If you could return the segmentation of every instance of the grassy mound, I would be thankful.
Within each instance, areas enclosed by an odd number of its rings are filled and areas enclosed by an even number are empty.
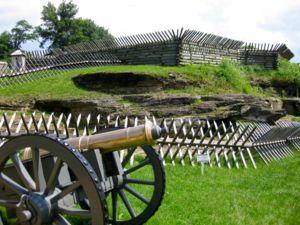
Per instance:
[[[59,99],[100,97],[107,94],[100,91],[88,91],[76,86],[71,78],[81,74],[106,73],[127,73],[146,74],[165,77],[171,74],[179,75],[185,79],[189,80],[201,85],[190,86],[183,89],[170,89],[163,92],[167,93],[178,94],[186,93],[196,95],[222,94],[229,93],[243,93],[253,95],[269,96],[268,92],[261,88],[251,86],[249,81],[257,79],[272,80],[290,82],[300,87],[300,66],[281,59],[278,70],[268,70],[255,66],[243,66],[237,65],[225,59],[220,66],[202,65],[192,65],[173,67],[149,66],[110,66],[87,68],[68,70],[63,74],[48,78],[46,78],[29,83],[22,84],[0,89],[0,96],[8,98],[29,98],[27,97],[45,99],[54,98]]]

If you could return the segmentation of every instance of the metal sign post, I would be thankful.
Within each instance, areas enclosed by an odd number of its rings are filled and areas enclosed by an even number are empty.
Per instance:
[[[199,153],[197,156],[197,160],[199,165],[200,163],[202,168],[201,172],[202,170],[202,175],[204,175],[204,171],[205,163],[208,163],[209,165],[210,161],[210,157],[208,153],[202,153],[204,154]]]

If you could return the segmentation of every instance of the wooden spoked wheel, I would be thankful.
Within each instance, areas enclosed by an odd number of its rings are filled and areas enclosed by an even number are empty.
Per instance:
[[[153,216],[160,206],[163,199],[165,187],[165,173],[161,158],[151,146],[145,146],[147,145],[136,148],[132,148],[127,150],[119,166],[119,170],[122,177],[122,184],[115,188],[107,194],[107,198],[109,213],[109,220],[111,224],[124,225],[134,225],[143,224]],[[133,155],[135,156],[133,161]]]
[[[107,224],[108,218],[105,195],[101,188],[99,179],[87,160],[77,150],[73,149],[67,144],[60,140],[37,134],[29,134],[13,138],[4,143],[0,148],[0,207],[5,208],[15,217],[9,222],[10,224],[33,225],[51,224],[54,225],[68,225],[73,224],[73,220],[80,218],[90,220],[89,224],[96,225],[102,225]],[[84,194],[89,201],[90,209],[81,209],[77,204],[76,199],[78,194]],[[31,158],[24,161],[23,154],[26,148],[31,150]]]

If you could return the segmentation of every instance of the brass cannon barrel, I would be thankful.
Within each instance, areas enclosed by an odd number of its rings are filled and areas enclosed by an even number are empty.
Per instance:
[[[154,125],[151,121],[146,121],[144,125],[114,130],[102,133],[86,136],[77,137],[71,138],[66,139],[65,142],[69,144],[73,147],[85,151],[91,149],[100,149],[101,153],[106,153],[124,149],[130,147],[134,147],[146,144],[150,145],[154,144],[155,140],[161,137],[166,131],[166,130]],[[23,159],[27,160],[32,158],[30,149],[26,149],[23,155]],[[44,155],[48,154],[47,152],[43,152]]]
[[[165,130],[158,126],[154,126],[150,121],[145,121],[147,122],[143,125],[110,131],[108,132],[96,134],[88,136],[77,137],[75,138],[71,138],[64,140],[75,148],[84,150],[85,149],[100,149],[104,153],[110,152],[140,145],[147,144],[151,145],[154,144],[155,140],[159,138]]]

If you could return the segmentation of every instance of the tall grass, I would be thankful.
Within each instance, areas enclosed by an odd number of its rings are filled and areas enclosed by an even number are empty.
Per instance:
[[[278,69],[276,70],[265,69],[262,67],[257,65],[245,66],[242,67],[245,73],[249,75],[251,74],[255,77],[264,77],[266,78],[279,80],[293,82],[295,81],[300,84],[300,65],[291,62],[285,59],[281,58],[279,58],[278,63]]]
[[[227,82],[235,89],[239,92],[243,93],[250,94],[254,93],[254,91],[240,66],[227,59],[223,59],[220,68],[219,72],[216,74],[221,78],[219,79],[223,79]]]
[[[300,66],[296,64],[292,63],[287,60],[283,59],[279,60],[279,67],[277,73],[274,74],[279,78],[283,78],[287,80],[293,81],[298,85],[296,86],[300,86]]]
[[[295,88],[296,86],[296,96],[299,97],[300,83],[300,66],[297,64],[288,61],[288,60],[279,57],[278,68],[279,69],[275,70],[265,69],[261,67],[255,65],[247,66],[243,66],[243,69],[249,78],[253,80],[260,79],[264,79],[262,80],[273,82],[280,83],[285,82],[283,83],[288,84]]]

